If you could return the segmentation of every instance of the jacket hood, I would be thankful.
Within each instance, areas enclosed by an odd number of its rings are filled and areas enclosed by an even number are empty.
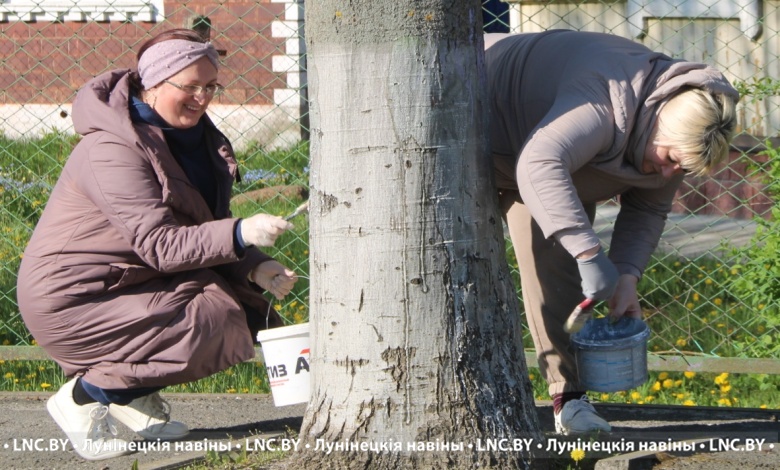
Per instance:
[[[128,135],[128,129],[133,129],[129,111],[129,98],[130,92],[129,69],[120,69],[107,72],[92,79],[83,87],[79,91],[73,103],[72,116],[75,131],[80,135],[85,136],[98,131],[105,131],[120,137]]]
[[[639,108],[633,132],[629,144],[630,151],[628,155],[637,169],[641,169],[644,158],[644,150],[651,131],[656,123],[658,105],[682,89],[692,87],[703,89],[711,93],[722,93],[732,97],[737,101],[740,97],[738,92],[720,72],[707,64],[676,60],[671,63],[664,61],[664,68],[658,71],[656,79],[647,81],[646,88],[650,93]]]

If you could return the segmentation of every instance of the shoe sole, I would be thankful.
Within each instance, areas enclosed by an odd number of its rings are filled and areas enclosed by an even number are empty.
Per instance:
[[[163,436],[151,434],[152,433],[147,433],[142,430],[135,432],[140,436],[147,440],[156,440],[158,439],[162,441],[174,441],[179,440],[189,435],[191,433],[188,431],[185,433],[178,435],[167,435]]]
[[[186,433],[177,434],[171,434],[161,435],[147,432],[143,429],[135,431],[132,426],[128,425],[125,421],[126,416],[119,410],[110,406],[109,407],[109,413],[118,421],[140,436],[147,440],[175,441],[183,438],[189,435],[190,431],[188,429]],[[128,416],[127,421],[132,423],[132,421]]]

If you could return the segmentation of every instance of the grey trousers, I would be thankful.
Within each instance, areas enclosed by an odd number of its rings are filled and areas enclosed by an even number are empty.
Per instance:
[[[563,331],[563,325],[571,312],[584,297],[582,293],[578,268],[575,259],[553,238],[546,239],[525,205],[516,189],[500,189],[514,183],[514,176],[497,167],[497,183],[499,187],[499,202],[510,236],[519,266],[522,292],[526,317],[535,348],[541,373],[548,383],[550,395],[573,391],[586,391],[578,383],[575,358],[571,349],[569,335]],[[584,204],[592,224],[595,215],[595,204]]]

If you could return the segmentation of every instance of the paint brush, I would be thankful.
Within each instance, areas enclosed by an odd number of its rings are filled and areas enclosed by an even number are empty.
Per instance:
[[[289,221],[301,214],[306,213],[308,212],[309,206],[309,201],[307,200],[302,204],[297,207],[293,212],[285,217],[284,218],[285,221]]]
[[[587,320],[591,318],[592,311],[597,301],[593,299],[587,298],[578,304],[569,316],[563,327],[565,332],[571,334],[578,332],[583,328]]]

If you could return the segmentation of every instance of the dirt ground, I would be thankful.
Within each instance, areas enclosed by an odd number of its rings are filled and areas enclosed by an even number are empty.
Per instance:
[[[269,395],[244,395],[162,394],[172,405],[172,418],[189,424],[192,432],[177,448],[163,449],[157,448],[101,462],[85,462],[67,446],[63,451],[61,442],[65,437],[47,413],[45,403],[51,393],[0,393],[0,469],[131,469],[136,461],[140,470],[180,468],[203,457],[209,448],[219,451],[227,447],[234,451],[271,443],[270,439],[290,430],[295,432],[300,428],[305,405],[295,405],[276,408]],[[777,419],[779,410],[734,409],[674,406],[595,404],[596,408],[614,426],[610,436],[599,436],[596,441],[613,442],[613,451],[604,453],[595,464],[595,470],[671,470],[780,469],[780,424]],[[549,439],[553,436],[552,411],[550,402],[538,402],[537,407],[541,424]],[[685,449],[668,451],[659,447],[673,444]],[[135,439],[128,430],[120,430],[120,435],[127,439]],[[654,448],[639,453],[639,443]],[[597,453],[589,453],[588,457],[593,458]]]

